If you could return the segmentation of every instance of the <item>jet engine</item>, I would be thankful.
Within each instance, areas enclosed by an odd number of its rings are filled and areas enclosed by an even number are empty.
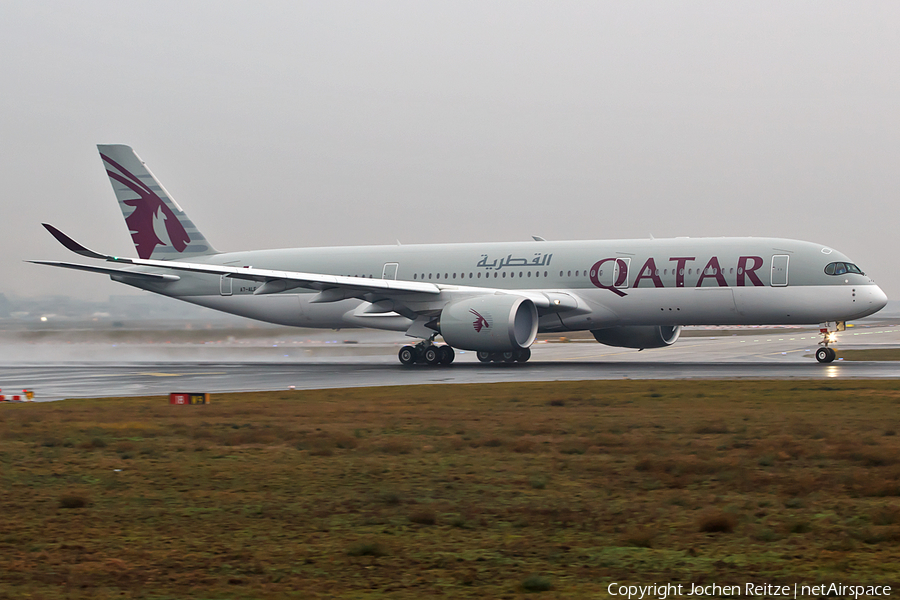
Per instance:
[[[449,304],[441,312],[439,323],[440,332],[446,342],[453,347],[473,351],[501,352],[518,350],[528,348],[535,340],[538,328],[538,314],[534,302],[525,297],[508,294],[478,296]]]
[[[621,326],[590,331],[599,343],[611,346],[641,349],[666,347],[675,343],[680,335],[682,326]]]

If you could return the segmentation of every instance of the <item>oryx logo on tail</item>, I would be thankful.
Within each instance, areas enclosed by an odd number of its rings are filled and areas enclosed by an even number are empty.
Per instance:
[[[149,259],[157,246],[170,246],[179,252],[183,252],[191,238],[175,214],[158,195],[135,175],[107,156],[101,153],[102,159],[115,170],[107,169],[108,176],[137,194],[137,198],[122,200],[123,204],[134,208],[133,212],[125,218],[140,259]]]
[[[484,329],[490,328],[490,324],[487,319],[474,309],[470,309],[470,313],[474,314],[476,316],[476,320],[473,322],[473,326],[476,332],[480,333]]]

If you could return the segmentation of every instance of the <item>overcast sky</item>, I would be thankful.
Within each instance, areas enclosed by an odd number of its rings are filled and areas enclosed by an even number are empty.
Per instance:
[[[123,142],[134,147],[210,241],[221,250],[301,246],[523,240],[535,234],[554,240],[684,236],[774,236],[818,241],[848,254],[895,299],[900,301],[900,278],[894,262],[900,233],[900,3],[894,2],[334,2],[81,1],[77,3],[26,1],[0,3],[0,171],[3,191],[0,248],[4,256],[0,292],[24,296],[60,292],[98,301],[130,289],[103,276],[25,264],[22,259],[76,259],[39,226],[47,220],[91,248],[115,254],[136,255],[94,144]]]

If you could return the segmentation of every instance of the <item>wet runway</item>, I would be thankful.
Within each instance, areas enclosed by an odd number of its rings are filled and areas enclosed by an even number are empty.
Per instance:
[[[837,361],[829,365],[818,364],[812,356],[819,336],[815,330],[787,329],[755,332],[695,332],[669,348],[641,351],[613,348],[590,341],[535,344],[531,361],[524,365],[480,364],[472,353],[460,353],[451,367],[401,367],[395,355],[405,338],[355,332],[352,342],[326,339],[335,332],[322,332],[322,337],[304,340],[271,340],[248,347],[230,345],[188,344],[146,347],[126,344],[75,344],[64,349],[43,343],[20,348],[13,359],[5,358],[0,369],[0,387],[5,395],[26,388],[35,390],[37,400],[57,400],[61,398],[158,395],[175,391],[210,392],[304,389],[447,383],[487,383],[491,382],[624,379],[833,378],[900,378],[900,363]],[[900,347],[900,325],[861,325],[842,333],[838,349]],[[53,356],[55,360],[40,360],[41,356]]]

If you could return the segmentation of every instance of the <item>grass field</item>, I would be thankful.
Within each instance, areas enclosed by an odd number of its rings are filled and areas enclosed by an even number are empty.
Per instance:
[[[730,381],[598,382],[433,386],[218,395],[209,406],[169,406],[163,398],[84,400],[0,407],[0,598],[242,598],[605,597],[608,583],[900,583],[900,390],[895,382]]]
[[[900,361],[900,348],[874,348],[872,349],[864,349],[842,350],[838,351],[838,356],[846,360],[861,361]]]

